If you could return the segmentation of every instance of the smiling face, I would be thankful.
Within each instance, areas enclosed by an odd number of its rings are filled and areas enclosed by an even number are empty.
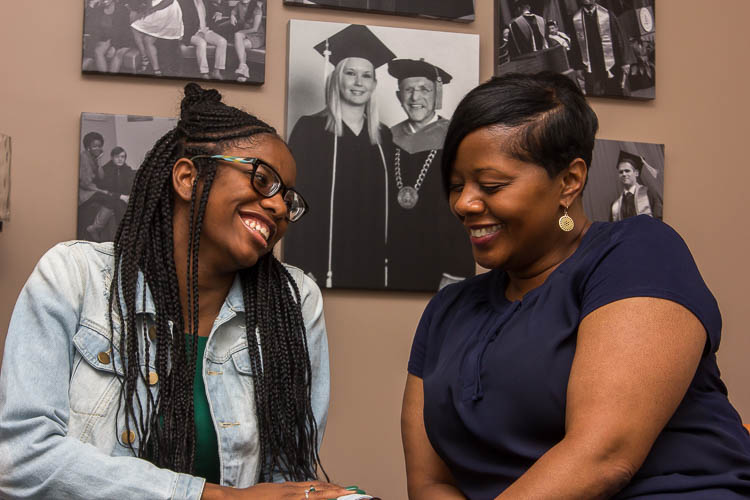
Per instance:
[[[629,188],[636,184],[638,177],[638,172],[631,163],[627,162],[623,162],[618,165],[618,171],[619,177],[621,182],[625,188]]]
[[[340,95],[343,102],[356,106],[363,106],[369,101],[376,86],[375,73],[372,63],[366,59],[354,57],[343,60],[339,79]]]
[[[210,263],[219,271],[230,272],[253,266],[259,258],[268,253],[285,233],[288,223],[286,219],[287,209],[280,192],[270,198],[264,198],[256,192],[251,183],[252,166],[219,161],[215,178],[208,198],[200,243],[200,262]],[[296,164],[286,145],[279,139],[266,133],[245,139],[230,147],[225,148],[220,154],[231,156],[259,158],[276,169],[286,186],[293,188],[296,176]]]
[[[427,78],[423,77],[409,77],[399,81],[399,89],[396,94],[409,118],[410,122],[414,123],[418,128],[433,118],[435,111],[436,98],[435,89],[435,83]]]
[[[90,153],[93,158],[99,158],[103,153],[103,142],[98,139],[95,139],[91,141],[86,149]]]
[[[520,273],[533,272],[558,243],[556,239],[561,232],[557,226],[560,215],[561,183],[558,176],[551,178],[543,167],[515,159],[503,153],[509,132],[504,129],[485,127],[468,134],[459,145],[450,178],[449,203],[452,211],[463,223],[469,234],[475,260],[485,268],[515,271]]]

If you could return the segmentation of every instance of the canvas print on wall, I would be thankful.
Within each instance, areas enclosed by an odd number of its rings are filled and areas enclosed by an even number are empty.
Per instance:
[[[495,21],[496,75],[513,72],[532,73],[549,70],[567,75],[577,83],[587,96],[599,96],[647,99],[655,98],[655,0],[496,0]]]
[[[177,119],[142,116],[83,113],[81,119],[81,137],[79,163],[78,208],[77,239],[96,241],[112,241],[129,200],[131,187],[137,170],[148,151],[159,138],[176,125]]]
[[[450,117],[461,98],[479,82],[479,40],[477,35],[347,24],[291,20],[289,27],[289,66],[287,130],[289,145],[297,161],[297,188],[310,204],[310,213],[289,228],[284,243],[284,260],[311,274],[320,287],[436,291],[442,284],[473,275],[475,267],[467,235],[448,209],[440,174],[441,150]]]
[[[285,5],[294,5],[343,9],[379,13],[442,19],[460,22],[472,22],[475,18],[475,0],[284,0]]]
[[[259,84],[264,82],[265,66],[265,52],[266,0],[84,0],[84,22],[82,68],[83,72],[109,73],[192,79],[225,80]]]
[[[597,139],[594,150],[588,181],[583,196],[584,211],[591,220],[602,221],[615,221],[634,216],[645,214],[662,220],[663,214],[664,172],[665,157],[663,144],[658,144]]]
[[[11,137],[0,133],[0,230],[2,230],[2,225],[4,221],[8,221],[10,217],[10,177],[11,155]]]

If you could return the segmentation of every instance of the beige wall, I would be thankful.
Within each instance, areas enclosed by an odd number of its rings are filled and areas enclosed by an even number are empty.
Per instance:
[[[683,234],[705,278],[720,303],[724,319],[724,335],[719,359],[731,399],[750,422],[750,396],[747,361],[750,356],[750,339],[746,334],[748,272],[745,260],[750,253],[750,234],[746,223],[749,177],[746,148],[748,68],[748,44],[743,35],[750,10],[748,0],[657,0],[658,96],[654,102],[629,102],[598,99],[591,102],[600,118],[602,138],[666,144],[665,220]],[[79,119],[81,111],[168,116],[177,114],[182,81],[82,75],[80,71],[82,16],[81,0],[0,3],[2,66],[0,81],[0,132],[13,136],[11,217],[0,234],[0,347],[4,341],[15,298],[40,255],[55,242],[75,237]],[[390,500],[405,498],[405,479],[399,432],[399,408],[411,336],[428,296],[421,294],[348,292],[337,291],[324,293],[332,361],[332,405],[322,454],[331,477],[345,484],[355,483]],[[492,75],[492,0],[477,0],[477,21],[469,25],[380,15],[355,15],[345,12],[283,7],[280,0],[269,0],[266,85],[256,88],[219,84],[229,103],[243,105],[283,130],[286,64],[286,25],[289,18],[340,21],[481,34],[481,80]]]

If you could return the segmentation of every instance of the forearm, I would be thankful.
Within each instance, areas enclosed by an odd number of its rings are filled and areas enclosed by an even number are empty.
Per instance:
[[[569,441],[564,440],[544,454],[544,455],[503,493],[496,497],[496,500],[504,500],[520,498],[531,500],[553,498],[561,500],[570,499],[589,499],[610,498],[628,484],[634,473],[634,468],[621,458],[615,448],[608,449],[591,443]]]
[[[466,500],[466,498],[453,484],[436,482],[429,484],[424,484],[417,486],[408,485],[409,500]]]

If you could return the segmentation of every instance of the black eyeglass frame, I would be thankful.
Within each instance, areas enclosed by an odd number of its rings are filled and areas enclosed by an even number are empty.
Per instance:
[[[303,216],[310,211],[310,206],[298,190],[286,186],[276,168],[259,158],[255,157],[240,157],[225,155],[197,155],[190,158],[191,161],[202,158],[221,160],[230,163],[234,163],[246,165],[252,165],[252,170],[242,170],[249,175],[252,187],[257,193],[265,198],[271,198],[280,192],[287,208],[287,212],[286,219],[290,222],[296,222]],[[276,178],[275,187],[270,194],[263,193],[255,184],[256,174],[260,164],[271,171]],[[286,198],[287,192],[293,192],[302,202],[303,213],[295,218],[291,218],[291,209],[290,204]]]

